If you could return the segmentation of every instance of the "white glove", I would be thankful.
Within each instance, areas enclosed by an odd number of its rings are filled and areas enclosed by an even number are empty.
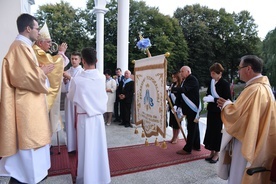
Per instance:
[[[210,95],[203,97],[203,101],[206,102],[214,102],[214,97]]]
[[[172,113],[177,112],[177,106],[173,106],[174,112],[172,109],[171,111]]]
[[[180,107],[178,107],[176,111],[177,113],[177,115],[179,119],[183,117],[182,108]]]

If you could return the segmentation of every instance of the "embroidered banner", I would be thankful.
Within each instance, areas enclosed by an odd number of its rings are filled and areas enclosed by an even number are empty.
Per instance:
[[[135,121],[137,125],[142,124],[146,137],[157,136],[159,134],[165,138],[166,134],[166,93],[167,61],[164,55],[160,55],[158,56],[150,57],[136,61],[134,70],[135,70],[135,117]]]

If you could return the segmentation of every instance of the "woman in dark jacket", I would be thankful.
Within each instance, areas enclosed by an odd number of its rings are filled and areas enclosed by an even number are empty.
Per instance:
[[[180,129],[180,128],[170,107],[169,108],[170,112],[169,121],[169,125],[173,130],[173,134],[172,138],[170,142],[173,144],[176,144],[177,142]],[[172,83],[170,89],[173,87],[180,87],[182,81],[181,80],[180,73],[178,72],[174,72],[172,75]],[[174,93],[169,92],[169,97],[171,101],[173,106],[175,105],[176,97]]]
[[[206,158],[204,159],[207,161],[211,163],[215,163],[218,161],[221,141],[222,137],[222,133],[221,133],[223,122],[222,124],[221,115],[221,111],[219,107],[217,107],[217,103],[216,103],[218,98],[221,97],[225,99],[231,99],[230,85],[227,81],[222,78],[222,73],[224,69],[221,64],[217,63],[214,63],[209,69],[212,80],[210,81],[210,85],[208,86],[207,93],[203,100],[205,103],[208,102],[207,111],[207,126],[204,141],[205,148],[211,151],[210,155]]]

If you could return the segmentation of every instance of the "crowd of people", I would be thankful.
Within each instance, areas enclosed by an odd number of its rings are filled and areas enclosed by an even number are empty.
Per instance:
[[[78,154],[76,183],[111,183],[105,128],[115,121],[127,128],[131,126],[131,117],[133,108],[134,80],[130,70],[124,71],[124,75],[120,68],[115,69],[116,76],[112,76],[112,69],[106,69],[102,75],[96,68],[97,58],[95,49],[90,47],[85,48],[78,52],[71,52],[71,66],[68,70],[64,71],[69,61],[65,54],[68,46],[65,42],[59,45],[56,55],[49,54],[49,50],[53,43],[46,23],[39,30],[38,19],[28,14],[22,14],[17,18],[18,35],[12,44],[2,63],[1,89],[0,132],[0,176],[9,176],[17,182],[35,184],[46,178],[51,165],[50,158],[50,151],[52,135],[63,128],[60,116],[60,104],[61,92],[66,93],[65,102],[65,127],[68,153]],[[224,179],[228,179],[228,184],[245,183],[269,183],[269,173],[258,173],[252,176],[246,174],[247,168],[260,166],[270,168],[276,153],[275,144],[276,140],[275,99],[268,78],[262,75],[263,61],[255,55],[247,55],[241,58],[238,70],[240,79],[246,83],[245,89],[233,103],[231,99],[230,85],[223,77],[224,67],[219,63],[214,63],[209,69],[211,78],[205,96],[202,100],[207,104],[207,127],[203,143],[206,149],[210,151],[210,155],[204,159],[211,164],[219,163],[218,176]],[[185,145],[175,154],[186,155],[193,154],[193,151],[201,151],[199,122],[201,107],[201,101],[199,93],[199,84],[190,67],[185,65],[180,70],[172,74],[172,83],[169,89],[169,99],[172,104],[169,109],[169,125],[173,130],[173,136],[169,143],[176,144],[181,126],[178,121],[179,114],[186,119],[187,133],[187,139]],[[111,120],[114,114],[115,119]]]

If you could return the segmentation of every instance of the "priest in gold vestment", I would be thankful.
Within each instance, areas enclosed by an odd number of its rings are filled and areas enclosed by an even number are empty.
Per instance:
[[[261,75],[263,65],[263,61],[255,55],[248,55],[243,57],[242,57],[238,67],[240,79],[246,83],[245,88],[234,103],[228,100],[220,98],[217,103],[222,109],[221,115],[225,130],[222,141],[218,171],[218,175],[224,179],[228,179],[228,184],[237,184],[241,183],[246,184],[253,184],[270,183],[270,172],[262,172],[249,176],[246,172],[248,168],[263,167],[270,169],[274,158],[276,155],[276,137],[275,100],[268,78]],[[225,170],[224,168],[229,168]]]
[[[32,42],[38,38],[39,32],[38,22],[35,17],[28,14],[21,14],[17,20],[17,25],[19,34],[11,45],[8,52],[3,60],[1,77],[0,132],[0,157],[3,157],[0,161],[0,176],[4,176],[11,177],[19,182],[31,184],[37,183],[47,176],[50,165],[50,158],[49,145],[51,142],[51,133],[46,100],[46,96],[48,90],[45,84],[46,78],[46,74],[52,70],[52,66],[48,66],[40,68],[32,47]]]
[[[38,61],[41,66],[51,64],[55,66],[53,71],[47,74],[48,79],[49,83],[49,89],[48,87],[49,92],[47,95],[47,101],[49,113],[50,121],[52,129],[52,133],[58,132],[62,127],[62,121],[60,113],[60,107],[61,87],[64,67],[69,63],[69,59],[64,54],[67,48],[67,44],[63,43],[59,46],[57,55],[53,56],[48,52],[52,44],[52,42],[46,21],[44,25],[41,29],[38,39],[33,46]]]

